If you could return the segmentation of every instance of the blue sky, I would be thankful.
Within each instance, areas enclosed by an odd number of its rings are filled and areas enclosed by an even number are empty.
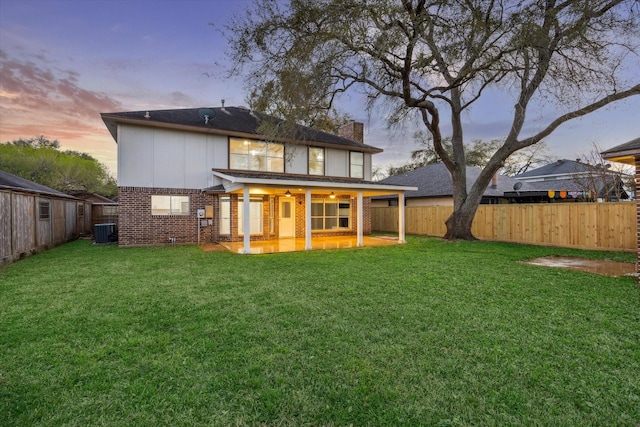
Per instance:
[[[88,152],[108,166],[116,174],[116,145],[99,117],[101,112],[218,106],[223,98],[228,106],[247,104],[241,78],[227,78],[224,72],[226,40],[218,31],[236,13],[241,13],[248,4],[248,0],[0,0],[0,142],[42,135],[61,141],[62,148]],[[639,137],[638,116],[640,96],[565,125],[546,140],[554,157],[574,159],[588,153],[596,142],[603,150]],[[399,129],[387,130],[384,111],[365,112],[363,100],[357,93],[342,99],[338,106],[366,125],[366,143],[385,149],[384,153],[374,156],[374,165],[401,164],[409,159],[410,151],[416,148],[411,138],[414,128],[409,124]],[[466,140],[498,138],[504,136],[509,124],[511,103],[504,95],[496,93],[477,106],[465,119]],[[549,120],[551,109],[540,109],[529,113],[533,126]]]

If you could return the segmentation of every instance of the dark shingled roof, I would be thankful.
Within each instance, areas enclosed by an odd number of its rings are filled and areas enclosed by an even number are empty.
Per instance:
[[[0,170],[0,188],[5,188],[54,196],[74,199],[76,198],[69,195],[45,186],[17,176],[2,170]]]
[[[381,184],[392,184],[418,187],[418,191],[406,191],[406,198],[425,197],[439,197],[452,196],[453,192],[453,187],[451,175],[444,164],[440,163],[435,163],[412,171],[392,176],[380,181]],[[502,197],[505,191],[513,191],[513,187],[518,181],[508,176],[498,175],[497,187],[488,186],[484,193],[485,196]],[[480,168],[468,166],[466,171],[467,179],[467,190],[469,190],[481,172]],[[528,188],[528,183],[522,183],[521,191],[526,191]]]
[[[520,192],[531,191],[547,191],[551,190],[556,191],[581,192],[591,189],[596,189],[598,193],[598,197],[604,197],[606,191],[613,191],[612,187],[616,184],[619,185],[624,199],[628,197],[622,186],[621,178],[613,178],[606,180],[600,176],[593,176],[586,178],[571,178],[541,181],[524,183]],[[524,184],[527,185],[525,190]]]
[[[636,151],[640,152],[640,137],[639,137],[625,143],[609,149],[602,152],[602,155],[606,157],[607,154],[611,154],[621,152],[632,151]]]
[[[192,127],[194,130],[205,131],[213,129],[240,134],[249,134],[259,136],[257,129],[262,121],[267,120],[282,124],[283,120],[244,108],[236,107],[200,108],[144,111],[105,113],[100,114],[116,142],[117,134],[115,123],[122,119],[138,121],[142,125],[161,124]],[[381,149],[329,133],[298,125],[295,132],[294,139],[304,141],[351,147],[370,152],[381,152]],[[206,124],[204,119],[205,114],[209,116]],[[149,119],[144,117],[148,114]]]
[[[528,178],[540,176],[555,175],[567,175],[579,173],[591,173],[596,167],[588,164],[571,160],[563,159],[535,169],[527,171],[527,172],[514,176],[514,178]]]

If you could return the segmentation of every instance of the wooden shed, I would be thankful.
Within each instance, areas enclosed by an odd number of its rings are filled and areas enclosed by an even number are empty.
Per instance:
[[[92,220],[91,229],[97,224],[110,223],[118,225],[118,203],[115,201],[101,195],[95,193],[83,192],[74,192],[70,194],[79,199],[91,203],[91,216]]]
[[[6,264],[63,243],[76,239],[81,235],[91,233],[91,203],[83,201],[69,195],[0,170],[0,265]]]

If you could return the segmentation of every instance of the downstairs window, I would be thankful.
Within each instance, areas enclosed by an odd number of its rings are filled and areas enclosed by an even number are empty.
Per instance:
[[[189,196],[159,195],[151,195],[152,215],[189,215]]]
[[[351,205],[350,200],[336,200],[325,199],[321,200],[313,200],[311,204],[311,225],[312,231],[320,231],[341,230],[350,229],[351,221]]]

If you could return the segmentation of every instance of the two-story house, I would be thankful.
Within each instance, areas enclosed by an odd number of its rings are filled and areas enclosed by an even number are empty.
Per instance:
[[[294,138],[266,138],[258,133],[259,126],[267,117],[243,107],[213,108],[105,113],[101,117],[118,145],[119,226],[119,245],[125,246],[226,241],[244,241],[244,253],[250,253],[251,240],[305,238],[305,249],[312,249],[313,237],[351,235],[357,236],[358,246],[362,246],[363,236],[371,232],[370,204],[372,196],[392,194],[402,200],[405,192],[416,188],[371,182],[372,155],[383,150],[364,144],[362,123],[350,122],[336,135],[300,126],[296,128]],[[398,216],[399,240],[404,241],[404,210]]]
[[[505,192],[506,196],[521,202],[539,201],[548,202],[601,201],[616,201],[628,199],[628,195],[624,187],[624,181],[632,178],[627,174],[609,169],[601,164],[594,165],[577,160],[562,159],[512,177],[522,184],[510,192]],[[527,187],[521,187],[523,183]]]

